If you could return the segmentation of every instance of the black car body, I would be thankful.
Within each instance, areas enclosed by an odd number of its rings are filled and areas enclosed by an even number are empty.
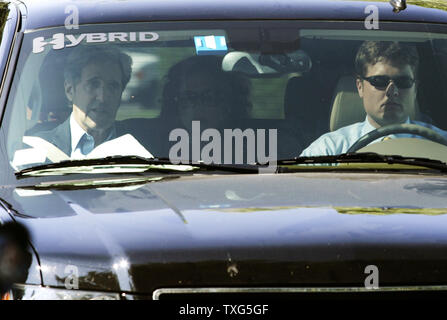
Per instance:
[[[447,184],[444,146],[437,144],[441,155],[432,162],[420,141],[409,145],[416,155],[398,154],[404,157],[321,160],[323,164],[337,161],[339,165],[304,166],[297,160],[301,149],[329,129],[330,104],[337,77],[344,74],[342,61],[348,66],[363,35],[367,4],[378,7],[381,27],[377,36],[418,35],[422,52],[447,39],[447,10],[412,5],[397,14],[388,2],[334,1],[256,1],[113,1],[77,2],[79,29],[66,27],[67,17],[75,11],[65,10],[72,3],[63,1],[14,1],[9,4],[9,18],[4,29],[0,50],[3,75],[0,100],[2,118],[0,136],[0,222],[17,221],[30,230],[33,260],[25,279],[14,287],[10,295],[17,299],[148,299],[208,297],[245,297],[310,298],[321,295],[363,298],[373,295],[389,297],[444,293],[447,289]],[[32,40],[42,35],[45,53],[59,53],[66,49],[51,49],[50,37],[57,33],[74,34],[131,30],[134,26],[148,32],[162,29],[182,45],[188,41],[173,34],[182,30],[224,30],[234,51],[256,52],[260,42],[246,40],[265,28],[280,39],[264,39],[266,54],[276,54],[275,48],[283,46],[284,51],[302,49],[312,62],[312,68],[302,71],[290,70],[284,73],[311,74],[319,89],[311,94],[308,111],[286,110],[280,117],[268,108],[243,124],[243,128],[278,129],[278,159],[291,159],[279,163],[275,172],[258,173],[259,165],[227,166],[193,162],[184,171],[170,168],[166,152],[155,152],[153,162],[140,157],[84,162],[74,165],[49,166],[42,161],[37,171],[35,166],[13,167],[11,153],[22,134],[13,136],[22,121],[13,111],[21,104],[33,109],[46,96],[32,93],[37,83],[43,89],[53,76],[45,79],[47,65],[31,52]],[[428,114],[439,128],[447,128],[445,105],[445,71],[427,59],[421,63],[428,69],[420,75],[427,80],[419,96],[421,105],[429,105]],[[280,102],[288,99],[282,75],[247,75],[253,81],[283,80],[281,90],[253,85],[258,91],[277,90]],[[131,130],[141,125],[138,116],[121,117],[122,126]],[[154,115],[142,128],[149,128],[152,138],[161,130]],[[163,61],[137,65],[141,72],[163,67]],[[368,286],[369,276],[377,268],[379,277],[372,287]],[[303,29],[298,48],[295,34],[286,30],[292,28]],[[319,37],[332,41],[331,45],[307,43]],[[337,34],[322,35],[318,30],[339,30]],[[146,136],[136,129],[133,134],[142,142]],[[346,44],[337,42],[338,38],[355,42]],[[57,95],[55,87],[50,90],[52,98]],[[325,60],[329,52],[335,60]],[[317,72],[333,72],[333,77]],[[26,97],[20,102],[17,92]],[[49,62],[58,62],[56,54]],[[26,121],[35,119],[32,113]],[[304,85],[302,92],[311,90]],[[28,80],[18,79],[25,74]]]

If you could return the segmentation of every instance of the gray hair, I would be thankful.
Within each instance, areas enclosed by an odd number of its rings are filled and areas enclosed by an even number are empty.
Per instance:
[[[67,82],[74,83],[78,82],[81,78],[81,73],[84,67],[93,62],[103,61],[116,62],[120,67],[123,76],[122,80],[123,90],[130,80],[132,69],[132,58],[116,47],[112,46],[97,45],[89,46],[84,45],[74,48],[73,50],[69,55],[65,64],[64,77]]]

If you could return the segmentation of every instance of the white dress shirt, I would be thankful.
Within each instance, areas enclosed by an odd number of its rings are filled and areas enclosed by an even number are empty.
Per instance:
[[[71,158],[74,159],[83,159],[87,157],[87,155],[84,155],[81,151],[81,147],[79,143],[84,134],[86,134],[92,138],[94,140],[92,136],[87,133],[77,122],[74,117],[73,112],[70,116],[70,122],[71,144]],[[115,127],[113,127],[109,135],[105,141],[111,140],[112,139],[116,136],[116,132]],[[95,142],[95,146],[96,148],[96,144]]]

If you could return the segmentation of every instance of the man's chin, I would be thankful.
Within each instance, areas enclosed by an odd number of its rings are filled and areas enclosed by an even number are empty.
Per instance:
[[[388,114],[384,114],[384,116],[381,120],[380,124],[383,126],[398,124],[405,123],[405,122],[407,118],[402,116],[401,114],[389,113]]]
[[[102,130],[110,128],[113,124],[115,120],[111,117],[105,117],[104,115],[101,117],[92,117],[88,116],[87,118],[91,128],[97,130]]]
[[[113,124],[107,123],[109,124],[95,123],[91,123],[89,127],[88,128],[88,133],[94,135],[101,134],[101,133],[109,131],[112,128]]]

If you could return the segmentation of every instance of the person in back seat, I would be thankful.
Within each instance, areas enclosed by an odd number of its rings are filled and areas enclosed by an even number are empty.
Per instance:
[[[247,118],[251,109],[250,94],[250,84],[248,80],[235,73],[222,71],[221,58],[214,56],[194,56],[179,62],[169,70],[163,92],[161,117],[178,126],[190,130],[192,120],[200,121],[201,128],[213,128],[217,129],[234,128],[238,120]]]
[[[221,66],[222,58],[215,56],[192,56],[177,63],[170,68],[166,76],[162,94],[162,104],[160,118],[163,128],[157,134],[157,142],[153,137],[153,130],[147,130],[146,137],[142,137],[142,141],[148,141],[153,150],[157,150],[157,154],[161,157],[168,157],[170,149],[174,143],[169,141],[169,133],[176,129],[185,129],[191,137],[193,121],[199,121],[201,131],[212,128],[220,131],[223,138],[223,129],[244,128],[243,120],[248,118],[252,107],[250,100],[250,81],[239,74],[223,71]]]

